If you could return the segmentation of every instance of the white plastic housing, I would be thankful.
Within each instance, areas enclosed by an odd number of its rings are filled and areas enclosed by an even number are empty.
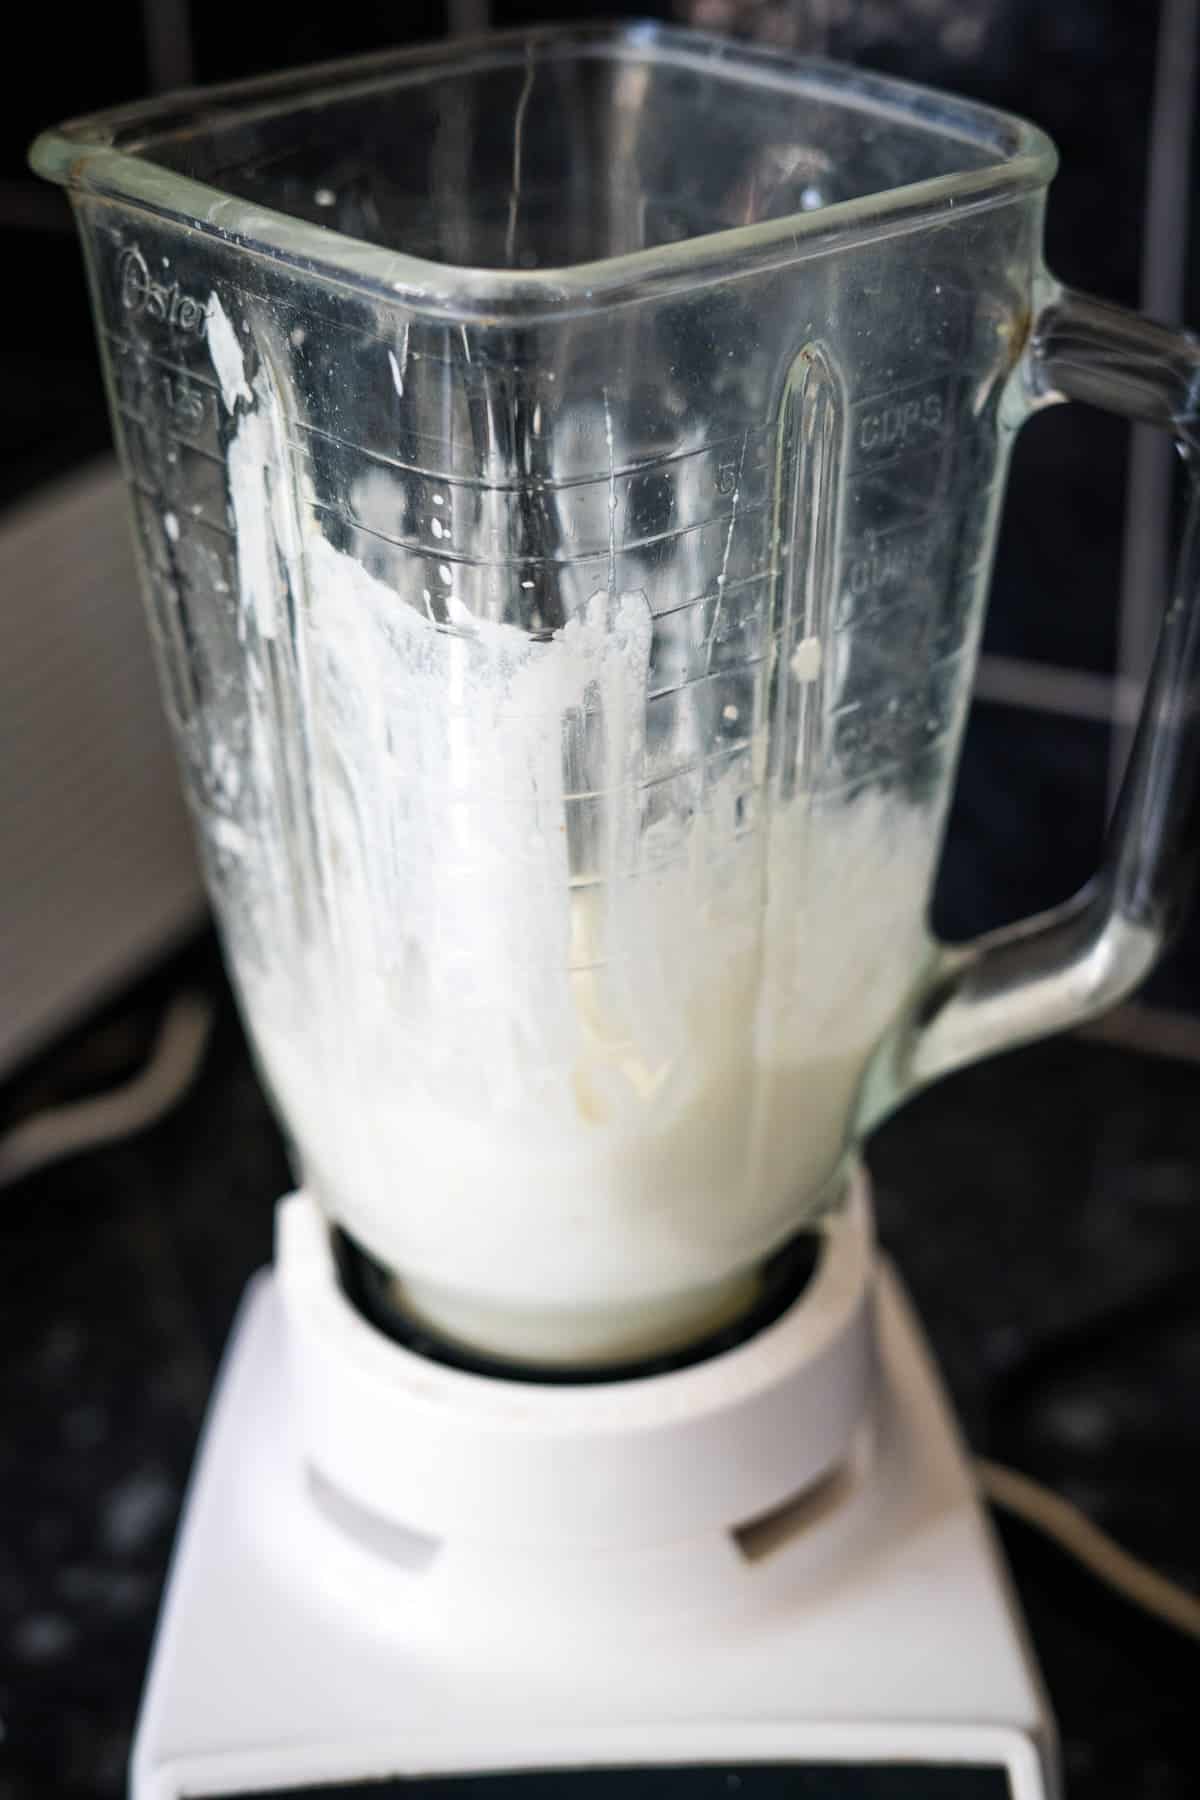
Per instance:
[[[712,1524],[654,1543],[620,1546],[488,1542],[489,1488],[454,1496],[448,1469],[469,1467],[465,1418],[419,1425],[420,1406],[436,1414],[449,1372],[431,1368],[425,1389],[395,1346],[344,1332],[341,1399],[369,1425],[368,1387],[386,1401],[388,1358],[400,1398],[375,1421],[384,1451],[370,1463],[351,1419],[343,1442],[401,1507],[417,1505],[422,1479],[405,1474],[405,1421],[430,1482],[424,1515],[442,1511],[438,1531],[415,1530],[366,1508],[309,1463],[312,1446],[337,1444],[326,1416],[340,1390],[328,1370],[318,1412],[295,1401],[318,1339],[288,1344],[302,1283],[293,1251],[315,1215],[286,1207],[281,1275],[259,1278],[248,1296],[219,1386],[181,1532],[135,1746],[132,1800],[170,1800],[452,1772],[684,1763],[836,1763],[853,1771],[898,1761],[1003,1769],[1012,1800],[1044,1800],[1058,1794],[1051,1726],[995,1548],[941,1392],[893,1276],[875,1268],[878,1379],[849,1457],[829,1476],[773,1515],[733,1530]],[[687,1407],[642,1420],[644,1452],[673,1467],[683,1498],[623,1485],[655,1527],[717,1515],[770,1485],[805,1465],[805,1412],[754,1400],[690,1423],[697,1456],[707,1444],[758,1474],[740,1487],[725,1470],[682,1465]],[[530,1389],[528,1417],[498,1396],[499,1424],[477,1444],[472,1481],[495,1478],[498,1528],[510,1533],[525,1478],[502,1478],[505,1455],[549,1430],[543,1395]],[[605,1465],[599,1405],[586,1428],[572,1424],[581,1389],[558,1391],[569,1483],[580,1483],[588,1456]],[[304,1279],[336,1317],[333,1269],[310,1241]],[[777,1344],[761,1366],[764,1395],[786,1382]],[[680,1376],[676,1393],[701,1396],[714,1390]],[[607,1416],[616,1441],[625,1431],[615,1399]],[[731,1390],[753,1396],[756,1387],[736,1369]],[[486,1421],[485,1395],[471,1392],[473,1420]],[[624,1484],[629,1445],[608,1466]],[[471,1535],[445,1534],[451,1510]],[[676,1450],[654,1451],[656,1429]]]
[[[336,1490],[373,1514],[434,1536],[518,1547],[593,1549],[654,1545],[742,1524],[765,1514],[822,1477],[844,1458],[867,1406],[874,1365],[872,1224],[863,1175],[857,1174],[844,1208],[831,1221],[818,1267],[800,1302],[742,1347],[681,1370],[644,1379],[566,1387],[504,1381],[443,1367],[386,1339],[357,1312],[337,1282],[327,1223],[311,1199],[300,1193],[283,1202],[278,1215],[277,1264],[292,1366],[297,1423],[308,1461]]]

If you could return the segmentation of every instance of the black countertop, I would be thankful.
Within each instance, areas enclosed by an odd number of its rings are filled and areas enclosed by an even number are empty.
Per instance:
[[[205,938],[0,1095],[0,1129],[53,1098],[90,1091],[129,1072],[145,1054],[166,997],[187,984],[216,997],[217,1027],[199,1079],[168,1118],[134,1138],[47,1169],[5,1192],[5,1281],[0,1378],[0,1800],[77,1800],[121,1794],[132,1725],[177,1511],[216,1362],[246,1275],[269,1257],[273,1201],[289,1182],[283,1146],[258,1089],[212,942]],[[1194,1588],[1200,1576],[1200,1068],[1070,1037],[1003,1058],[934,1088],[878,1133],[871,1149],[882,1235],[909,1283],[974,1447],[1056,1486],[1130,1547]],[[1189,1800],[1200,1791],[1200,1660],[1195,1645],[1135,1613],[1023,1526],[1002,1524],[1003,1536],[1063,1734],[1068,1800]]]

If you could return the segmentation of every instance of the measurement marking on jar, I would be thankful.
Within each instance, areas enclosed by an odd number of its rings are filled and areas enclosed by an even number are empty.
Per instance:
[[[126,356],[140,368],[146,366],[168,371],[183,376],[189,381],[218,394],[219,385],[215,377],[209,375],[203,370],[188,367],[147,349],[144,344],[124,337],[110,330],[105,330],[104,335],[112,349]]]
[[[164,371],[158,378],[159,395],[167,412],[183,423],[199,424],[204,420],[208,401],[207,393],[185,376]]]
[[[948,440],[953,430],[952,379],[943,376],[932,382],[925,380],[856,402],[850,409],[849,467],[857,469],[876,468],[915,451],[921,451]]]
[[[196,456],[223,469],[226,465],[224,457],[218,452],[212,451],[202,444],[157,428],[154,424],[122,403],[118,403],[115,409],[122,419],[137,426],[155,441],[172,445],[191,456]]]
[[[871,533],[846,547],[841,558],[841,574],[835,617],[837,629],[845,629],[857,619],[886,606],[890,594],[926,577],[941,542],[940,535],[926,524],[914,527],[902,525],[887,533]]]
[[[874,785],[893,778],[911,780],[924,761],[941,755],[952,730],[948,727],[938,737],[923,745],[916,754],[905,754],[882,763],[866,762],[852,774],[846,776],[836,762],[827,764],[826,773],[818,776],[811,790],[825,801],[860,790],[868,784]],[[834,775],[837,779],[827,779],[825,775]]]
[[[742,659],[735,663],[707,671],[703,669],[681,681],[667,685],[648,687],[646,693],[646,705],[674,696],[696,693],[705,681],[727,680],[745,675],[751,675],[765,664],[766,658],[762,654]],[[735,721],[729,717],[730,708],[725,707],[725,722],[729,724]]]
[[[177,517],[179,530],[173,543],[196,527],[220,536],[231,542],[236,542],[236,533],[230,528],[202,515],[190,512],[184,503],[182,508],[183,516],[178,518],[181,507],[180,499],[148,485],[131,472],[127,472],[126,479],[131,489],[153,505],[161,514],[170,509]]]
[[[848,478],[848,503],[852,525],[849,542],[882,537],[897,530],[910,529],[933,518],[944,502],[953,464],[950,440],[931,451],[914,451],[876,467],[855,469]]]
[[[964,647],[960,645],[949,650],[933,661],[912,666],[900,665],[900,671],[911,676],[911,685],[889,689],[889,700],[881,705],[876,699],[854,698],[830,709],[827,716],[831,722],[848,719],[857,712],[866,712],[872,722],[900,716],[909,710],[929,711],[928,694],[947,673],[953,670],[964,654]]]
[[[717,598],[717,588],[710,584],[702,592],[655,610],[654,619],[667,620],[676,618],[679,614],[707,603],[714,603]],[[765,569],[735,580],[729,580],[722,591],[727,602],[750,587],[763,585],[770,577],[771,569]]]
[[[431,546],[417,536],[395,537],[344,508],[314,498],[310,503],[313,509],[402,552],[465,568],[501,569],[516,568],[577,568],[592,562],[607,562],[608,552],[600,546],[561,557],[523,554],[490,558],[469,556],[441,545]],[[734,515],[725,514],[674,530],[661,532],[635,539],[620,538],[615,549],[618,556],[685,540],[694,534],[719,527],[724,535]],[[738,525],[764,517],[768,503],[761,502],[753,507],[739,510],[735,519]]]
[[[295,421],[300,437],[287,439],[291,448],[305,455],[311,454],[307,439],[316,439],[375,463],[451,487],[507,494],[558,492],[609,482],[610,472],[606,463],[600,462],[595,469],[549,481],[538,476],[506,480],[467,474],[431,464],[434,451],[453,456],[455,443],[404,427],[403,435],[410,440],[429,446],[430,454],[417,463],[376,446],[369,446],[307,422]],[[736,457],[745,438],[748,442],[746,470],[767,474],[771,468],[775,429],[774,423],[757,432],[731,434],[705,441],[673,454],[617,464],[614,472],[617,479],[673,472],[676,468],[708,457],[715,459],[714,487],[724,497],[730,497],[728,462],[732,453],[736,472]]]

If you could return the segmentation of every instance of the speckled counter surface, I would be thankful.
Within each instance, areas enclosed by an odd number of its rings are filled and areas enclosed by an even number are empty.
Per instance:
[[[170,1117],[136,1138],[60,1165],[4,1192],[0,1412],[0,1800],[69,1800],[118,1795],[174,1524],[209,1386],[244,1278],[269,1256],[272,1204],[289,1179],[281,1142],[260,1095],[211,942],[204,941],[0,1095],[0,1128],[51,1097],[93,1089],[138,1065],[167,995],[186,983],[216,997],[217,1026],[200,1078]],[[878,1135],[872,1150],[882,1234],[909,1282],[974,1446],[1056,1485],[1131,1546],[1193,1586],[1200,1577],[1200,1069],[1070,1038],[1020,1053],[956,1078],[917,1101]],[[1200,1652],[1107,1594],[1022,1526],[1004,1526],[1004,1538],[1062,1730],[1070,1800],[1193,1800],[1200,1791]]]

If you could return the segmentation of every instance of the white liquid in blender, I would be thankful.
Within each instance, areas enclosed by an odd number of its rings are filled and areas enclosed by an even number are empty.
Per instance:
[[[297,945],[292,895],[262,884],[252,933],[260,952],[234,960],[258,1053],[312,1188],[326,1208],[397,1274],[405,1301],[432,1324],[502,1354],[564,1359],[638,1353],[705,1328],[744,1302],[758,1261],[794,1230],[837,1169],[864,1064],[913,983],[927,950],[922,914],[939,822],[928,812],[872,789],[850,802],[779,801],[747,829],[737,810],[748,767],[765,802],[765,739],[749,746],[741,780],[712,780],[696,805],[647,821],[645,717],[652,622],[643,595],[601,593],[549,643],[448,609],[460,632],[442,628],[316,534],[303,544],[305,724],[316,823],[317,913]],[[593,800],[567,803],[583,767]]]

